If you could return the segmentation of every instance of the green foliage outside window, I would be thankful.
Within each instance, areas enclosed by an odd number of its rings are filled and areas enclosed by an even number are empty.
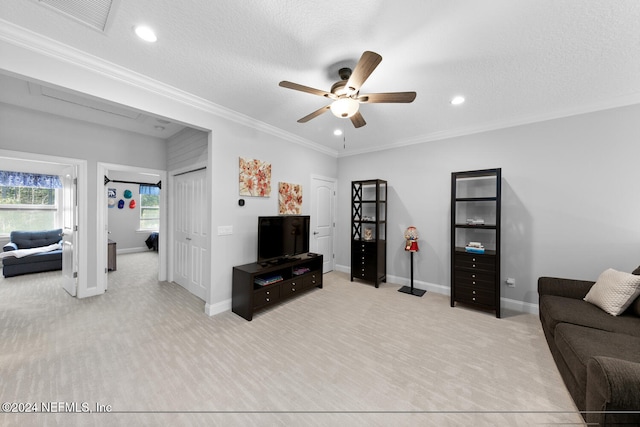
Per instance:
[[[55,189],[22,187],[10,187],[0,186],[0,205],[48,205],[50,206],[55,205]]]
[[[55,228],[56,214],[57,214],[56,193],[56,189],[41,188],[0,186],[0,235],[8,235],[11,231],[22,230],[30,231],[51,229]]]

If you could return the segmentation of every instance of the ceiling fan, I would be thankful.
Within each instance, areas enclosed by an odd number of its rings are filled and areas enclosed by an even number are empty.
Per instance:
[[[349,118],[357,129],[367,124],[359,110],[359,104],[364,103],[410,103],[416,98],[416,92],[375,93],[360,95],[360,88],[382,60],[381,56],[375,52],[365,51],[356,65],[353,71],[347,67],[339,70],[340,81],[333,84],[329,92],[286,81],[280,81],[279,86],[329,98],[334,102],[317,110],[298,120],[299,123],[305,123],[329,110],[338,118]]]

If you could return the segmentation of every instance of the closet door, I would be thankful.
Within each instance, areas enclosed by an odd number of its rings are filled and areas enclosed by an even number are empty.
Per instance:
[[[206,300],[206,286],[204,282],[209,262],[207,215],[207,198],[206,169],[203,169],[174,176],[174,186],[175,214],[173,224],[174,234],[174,281],[201,299]]]

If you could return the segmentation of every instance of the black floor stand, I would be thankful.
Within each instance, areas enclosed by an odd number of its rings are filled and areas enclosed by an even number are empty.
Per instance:
[[[410,287],[406,286],[404,286],[397,291],[421,297],[426,293],[426,290],[416,289],[414,289],[413,282],[413,258],[414,252],[411,252],[411,285]]]

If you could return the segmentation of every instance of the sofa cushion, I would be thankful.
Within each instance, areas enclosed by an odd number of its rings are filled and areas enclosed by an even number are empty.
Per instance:
[[[597,306],[611,315],[616,316],[624,312],[627,308],[640,294],[640,276],[629,273],[617,271],[610,268],[600,274],[597,280],[585,297],[584,300]]]
[[[583,390],[586,390],[587,376],[587,367],[589,360],[595,356],[605,356],[635,362],[640,362],[640,337],[635,337],[566,323],[561,323],[556,326],[554,341],[568,368],[574,378]]]
[[[38,253],[27,256],[21,258],[11,257],[7,257],[2,260],[4,266],[14,265],[29,264],[46,262],[55,261],[62,261],[62,249],[52,251],[39,253]]]
[[[55,230],[32,231],[12,231],[10,234],[10,241],[17,245],[17,249],[28,249],[46,246],[57,243],[61,240],[62,229],[53,229]]]
[[[608,314],[594,305],[579,299],[568,298],[552,295],[541,295],[539,304],[540,315],[544,325],[549,328],[550,333],[555,335],[555,330],[557,325],[562,322],[589,327],[606,331],[619,333],[636,337],[640,337],[640,317],[627,313],[615,317]]]

